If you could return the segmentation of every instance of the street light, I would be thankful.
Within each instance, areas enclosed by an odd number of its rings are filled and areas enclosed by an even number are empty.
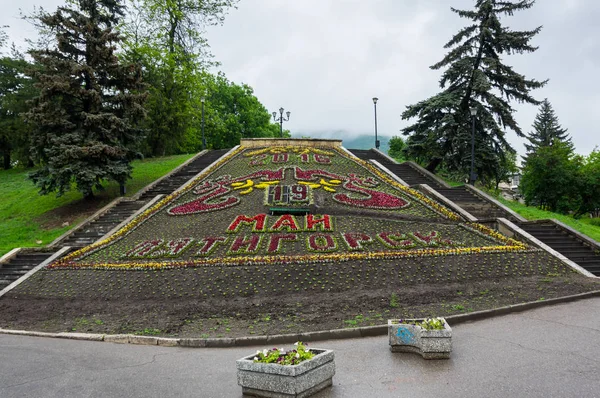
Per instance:
[[[277,117],[277,112],[272,113],[274,120],[275,121],[280,123],[280,134],[283,139],[283,130],[282,126],[284,121],[289,121],[291,112],[289,111],[286,112],[287,119],[285,119],[283,115],[284,111],[284,107],[279,108],[280,117],[278,119]]]
[[[205,150],[206,148],[205,129],[204,107],[205,103],[205,97],[206,96],[202,95],[201,100],[201,123],[202,143],[202,149]]]
[[[477,176],[474,171],[475,143],[475,121],[477,113],[477,108],[471,106],[470,113],[472,121],[472,126],[471,149],[471,163],[469,181],[470,186],[474,184],[477,178]]]
[[[377,97],[372,98],[374,105],[375,127],[375,148],[378,149],[379,149],[380,144],[377,135],[377,107],[376,107],[378,99]]]

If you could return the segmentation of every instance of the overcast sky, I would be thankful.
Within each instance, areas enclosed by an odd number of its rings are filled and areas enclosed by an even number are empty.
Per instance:
[[[468,0],[241,0],[237,9],[231,10],[223,26],[208,28],[207,37],[220,68],[230,80],[252,86],[257,97],[271,112],[283,107],[291,112],[291,120],[283,125],[294,133],[311,134],[344,131],[349,135],[374,133],[373,97],[378,97],[378,133],[384,135],[398,135],[401,128],[408,123],[399,117],[406,106],[427,98],[439,91],[438,82],[441,73],[428,67],[442,59],[446,51],[443,46],[459,29],[469,23],[450,11],[450,6],[469,9],[476,1]],[[600,85],[598,81],[600,73],[600,2],[596,0],[539,0],[531,10],[520,12],[502,21],[512,29],[532,29],[543,24],[542,32],[532,40],[540,49],[532,54],[508,56],[503,60],[528,78],[550,79],[547,86],[534,92],[536,98],[550,100],[563,127],[568,128],[578,153],[587,154],[600,144]],[[10,39],[19,42],[26,36],[33,37],[34,31],[18,19],[18,9],[31,10],[34,3],[50,10],[61,2],[54,0],[24,0],[5,4],[0,20],[0,25],[10,25]],[[536,106],[515,104],[517,120],[524,132],[529,132],[537,110]],[[524,152],[522,140],[509,132],[509,140],[520,153]]]

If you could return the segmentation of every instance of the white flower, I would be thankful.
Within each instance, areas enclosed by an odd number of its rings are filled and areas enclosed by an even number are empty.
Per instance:
[[[264,356],[267,356],[268,352],[268,350],[266,349],[264,349],[263,352],[262,352]]]
[[[257,350],[256,355],[260,355],[261,353],[261,351],[259,350]]]
[[[300,357],[300,354],[298,353],[296,353],[295,357],[298,358]]]
[[[258,357],[255,356],[253,359],[254,361],[258,361]]]
[[[297,343],[294,343],[294,346],[298,346],[299,342],[295,342]]]

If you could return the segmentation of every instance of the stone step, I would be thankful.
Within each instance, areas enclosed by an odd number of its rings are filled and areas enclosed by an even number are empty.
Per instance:
[[[4,277],[15,276],[19,277],[26,274],[29,270],[15,270],[0,268],[0,277]]]
[[[529,230],[536,231],[540,231],[557,230],[557,229],[555,225],[545,224],[541,224],[519,223],[519,226],[524,229]]]
[[[120,223],[123,221],[120,219],[111,219],[109,220],[103,220],[99,222],[97,221],[91,223],[86,226],[87,229],[92,229],[97,227],[101,227],[105,225],[115,225]],[[122,218],[125,219],[127,218]]]
[[[537,236],[549,237],[554,236],[569,236],[569,235],[558,230],[554,229],[555,230],[551,230],[531,231],[532,235],[533,233]]]
[[[600,266],[596,266],[592,267],[585,267],[586,270],[590,272],[594,275],[596,276],[600,276]]]
[[[36,265],[46,260],[49,256],[47,257],[41,258],[37,257],[33,258],[17,257],[13,258],[6,263],[5,264],[21,265],[25,265],[34,264]],[[0,267],[2,266],[1,264]]]
[[[585,246],[581,244],[577,244],[573,243],[574,244],[549,245],[551,248],[561,253],[576,250],[578,250]]]
[[[568,249],[562,249],[561,252],[565,255],[570,255],[568,254],[575,255],[587,255],[585,254],[593,255],[597,255],[593,249],[581,245],[580,246],[572,247]]]
[[[563,253],[560,254],[562,254],[570,260],[575,262],[579,264],[581,262],[585,261],[589,261],[600,262],[600,259],[593,255],[589,256],[567,256]]]
[[[95,223],[104,224],[114,223],[118,223],[123,222],[121,221],[125,219],[128,217],[109,217],[111,218],[100,219],[89,224],[87,225],[91,225]]]
[[[600,257],[596,256],[594,258],[586,259],[580,260],[582,261],[577,261],[577,265],[578,264],[582,266],[586,265],[590,265],[594,266],[596,265],[600,266]]]
[[[104,214],[103,215],[103,216],[107,215],[118,214],[131,214],[135,212],[140,208],[136,207],[133,207],[135,208],[113,208]]]
[[[70,246],[73,244],[89,244],[95,242],[100,237],[71,237],[65,242],[65,246]]]
[[[20,271],[27,271],[35,267],[38,264],[32,265],[31,264],[25,265],[20,265],[4,264],[0,269],[1,270]]]
[[[536,236],[537,239],[545,243],[552,244],[554,244],[558,246],[562,244],[576,243],[582,246],[583,246],[583,244],[567,236],[545,237],[540,237]]]
[[[3,265],[2,266],[2,267],[11,266],[17,266],[34,264],[38,264],[44,261],[46,259],[35,259],[17,258],[13,258]]]

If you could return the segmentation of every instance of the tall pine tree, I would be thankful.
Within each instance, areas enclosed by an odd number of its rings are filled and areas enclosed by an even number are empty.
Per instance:
[[[541,147],[550,146],[555,139],[566,143],[569,147],[573,148],[572,142],[566,129],[562,128],[548,99],[546,97],[542,102],[533,124],[533,131],[526,137],[530,143],[525,145],[528,154],[534,152]]]
[[[523,136],[522,131],[513,117],[514,109],[510,106],[511,101],[539,104],[530,94],[531,90],[542,87],[547,81],[529,80],[503,63],[502,56],[517,53],[529,53],[538,49],[529,43],[542,27],[538,27],[530,31],[512,31],[502,25],[500,18],[532,7],[536,0],[505,1],[491,0],[477,0],[474,11],[451,9],[462,18],[470,19],[472,23],[459,31],[444,47],[451,50],[441,61],[430,67],[435,70],[446,68],[440,81],[441,92],[416,104],[408,106],[402,114],[403,119],[417,118],[417,122],[401,130],[408,136],[406,149],[408,156],[426,164],[427,169],[433,172],[442,164],[451,172],[468,174],[471,157],[471,122],[470,107],[477,110],[476,122],[475,153],[476,173],[488,179],[494,179],[494,171],[514,150],[505,137],[505,129],[510,129]]]
[[[102,180],[113,180],[123,185],[130,176],[131,170],[130,162],[134,157],[143,132],[135,126],[144,115],[143,101],[145,95],[141,81],[139,68],[131,64],[122,64],[115,55],[116,45],[122,40],[115,28],[124,11],[119,0],[73,0],[52,14],[42,12],[39,17],[42,26],[56,35],[53,47],[31,51],[31,55],[39,67],[33,74],[38,83],[40,92],[27,116],[34,129],[32,133],[32,148],[41,168],[30,175],[42,194],[57,192],[58,197],[71,188],[73,182],[86,198],[94,197],[94,189],[102,189]]]

